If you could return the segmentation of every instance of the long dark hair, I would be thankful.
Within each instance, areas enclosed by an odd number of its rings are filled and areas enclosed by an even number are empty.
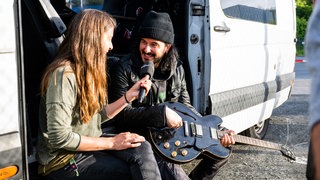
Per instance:
[[[179,58],[178,50],[174,44],[171,44],[171,48],[169,49],[167,53],[165,53],[160,62],[158,67],[162,71],[160,72],[165,72],[172,71],[170,70],[174,67],[176,67],[177,61]],[[166,45],[168,45],[167,43]]]

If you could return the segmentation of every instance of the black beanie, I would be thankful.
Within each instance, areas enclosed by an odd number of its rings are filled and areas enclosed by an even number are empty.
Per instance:
[[[174,32],[172,23],[170,17],[168,13],[158,13],[154,11],[149,11],[146,15],[141,24],[138,33],[140,38],[149,38],[158,40],[171,44],[173,44],[174,40]]]

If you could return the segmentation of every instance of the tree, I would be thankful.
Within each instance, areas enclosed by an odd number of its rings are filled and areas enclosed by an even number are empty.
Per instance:
[[[298,40],[297,45],[297,55],[303,55],[303,47],[302,43],[304,40],[306,30],[309,17],[311,14],[313,6],[313,4],[312,0],[296,0],[296,32],[297,30],[296,36]]]

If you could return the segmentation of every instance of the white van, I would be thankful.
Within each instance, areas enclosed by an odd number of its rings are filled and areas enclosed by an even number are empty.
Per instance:
[[[218,0],[205,2],[209,4],[200,4],[196,2],[191,2],[190,10],[202,6],[205,12],[203,16],[189,16],[189,30],[188,37],[198,36],[201,38],[197,44],[188,43],[188,60],[193,84],[192,89],[193,103],[201,113],[216,114],[222,117],[224,126],[239,132],[245,131],[247,135],[260,138],[264,136],[267,128],[268,122],[273,110],[287,100],[290,94],[294,80],[294,75],[296,30],[295,1],[291,0],[258,0],[254,1],[238,0]]]
[[[39,88],[40,80],[43,70],[50,62],[60,43],[63,39],[63,35],[70,20],[79,10],[86,8],[97,8],[108,12],[116,18],[118,23],[114,38],[114,50],[109,55],[110,60],[118,58],[129,52],[128,43],[132,42],[131,36],[141,13],[150,10],[169,12],[175,28],[175,42],[185,67],[188,86],[193,105],[203,115],[212,114],[219,115],[223,120],[223,126],[252,137],[263,138],[274,108],[278,107],[289,98],[294,80],[295,46],[295,0],[258,0],[254,1],[240,0],[133,0],[60,0],[8,0],[1,0],[0,7],[0,115],[1,119],[0,134],[0,179],[42,179],[36,176],[37,163],[34,157],[34,146],[36,142],[38,119]]]
[[[245,134],[252,137],[261,138],[265,135],[273,109],[279,106],[288,99],[294,80],[296,30],[295,5],[295,0],[258,0],[254,1],[240,0],[192,0],[188,1],[178,0],[159,0],[153,3],[146,4],[136,0],[127,1],[115,0],[105,1],[102,9],[115,15],[119,24],[114,39],[115,49],[123,50],[114,52],[115,56],[123,53],[124,49],[130,40],[125,34],[134,30],[134,20],[138,18],[137,12],[141,13],[141,9],[152,9],[168,12],[172,19],[175,31],[175,43],[180,51],[186,73],[188,85],[188,90],[191,96],[193,106],[203,115],[210,114],[219,115],[223,120],[223,126]]]

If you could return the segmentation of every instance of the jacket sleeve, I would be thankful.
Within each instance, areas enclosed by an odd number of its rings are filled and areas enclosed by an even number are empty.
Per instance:
[[[140,127],[163,127],[166,125],[165,114],[165,105],[145,106],[133,106],[131,102],[114,118],[117,125],[133,126]],[[108,92],[109,103],[111,103],[122,97],[126,91],[130,89],[139,79],[139,77],[132,67],[132,64],[130,60],[125,61],[127,62],[120,61],[119,63],[113,65],[109,70],[109,77],[110,82]]]
[[[171,99],[171,101],[177,101],[185,105],[186,106],[198,115],[201,116],[202,116],[191,104],[190,97],[187,88],[187,84],[185,78],[185,73],[183,68],[181,64],[180,66],[177,67],[176,74],[177,75],[173,76],[173,84],[172,91],[173,97],[176,96],[179,98],[177,100]]]

